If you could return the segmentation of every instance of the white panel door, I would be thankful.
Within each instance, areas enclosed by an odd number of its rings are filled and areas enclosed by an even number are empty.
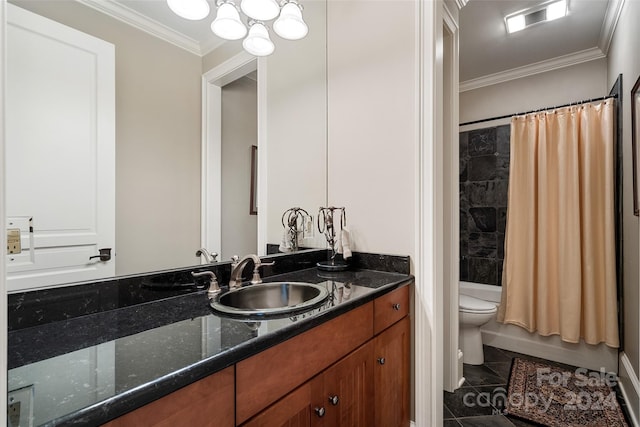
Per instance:
[[[115,68],[114,45],[12,5],[8,3],[6,119],[6,183],[7,229],[20,229],[21,252],[7,255],[8,290],[30,289],[71,282],[109,277],[115,274],[115,126]],[[111,248],[111,260],[90,259],[102,248]]]

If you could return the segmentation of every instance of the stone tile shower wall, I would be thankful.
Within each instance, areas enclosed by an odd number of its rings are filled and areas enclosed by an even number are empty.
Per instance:
[[[460,280],[491,285],[501,285],[504,248],[509,171],[510,139],[510,125],[461,132],[459,137],[460,151]]]

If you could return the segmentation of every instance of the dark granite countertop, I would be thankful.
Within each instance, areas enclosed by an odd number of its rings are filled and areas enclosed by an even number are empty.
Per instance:
[[[209,307],[205,292],[201,290],[177,291],[156,290],[161,296],[153,300],[78,316],[10,330],[8,354],[9,371],[8,376],[9,390],[21,389],[26,393],[32,393],[34,425],[56,426],[61,425],[99,425],[303,332],[413,280],[411,275],[363,269],[334,273],[324,273],[312,268],[268,277],[265,281],[302,281],[326,286],[331,293],[325,305],[293,317],[257,321],[240,321],[218,315]]]

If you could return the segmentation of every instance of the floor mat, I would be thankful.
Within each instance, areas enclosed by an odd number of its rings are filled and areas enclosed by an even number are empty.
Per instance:
[[[514,358],[509,379],[506,406],[506,412],[511,415],[549,427],[629,427],[625,419],[613,388],[617,383],[617,377],[613,374],[578,369],[574,371],[541,362]]]

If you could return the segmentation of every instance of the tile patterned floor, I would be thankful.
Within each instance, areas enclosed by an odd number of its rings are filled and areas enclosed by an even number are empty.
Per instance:
[[[463,368],[463,374],[466,380],[463,386],[453,393],[444,392],[444,422],[443,427],[521,427],[538,426],[532,423],[501,414],[503,410],[512,358],[517,357],[525,359],[542,361],[548,363],[555,363],[534,357],[488,346],[484,346],[485,364],[477,366],[465,364]],[[620,395],[619,400],[626,416],[625,403]],[[571,369],[576,369],[566,365],[556,364]]]

